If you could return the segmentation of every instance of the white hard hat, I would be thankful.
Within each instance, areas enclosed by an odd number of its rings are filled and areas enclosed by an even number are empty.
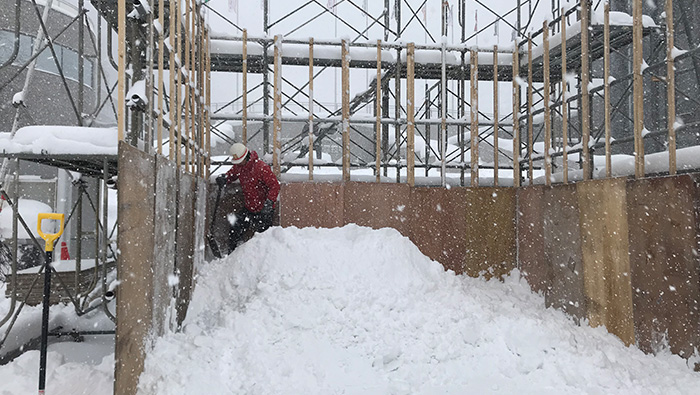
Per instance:
[[[230,153],[232,157],[232,162],[235,164],[239,164],[244,161],[247,156],[249,151],[246,146],[240,143],[234,143],[230,148]]]

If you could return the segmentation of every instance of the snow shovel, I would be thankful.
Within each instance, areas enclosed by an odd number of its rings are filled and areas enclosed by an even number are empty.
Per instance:
[[[39,382],[38,395],[43,395],[45,390],[47,353],[48,341],[49,319],[49,315],[51,271],[51,264],[53,257],[54,242],[63,233],[64,227],[64,214],[50,213],[40,213],[38,216],[38,222],[37,229],[38,233],[45,242],[45,257],[46,261],[44,271],[44,279],[42,321],[42,331],[41,336],[40,359]],[[60,222],[60,230],[56,233],[44,233],[42,230],[42,223],[43,219],[56,220]]]
[[[210,223],[210,228],[206,238],[213,255],[217,258],[222,258],[221,252],[213,234],[214,226],[215,221],[221,194],[223,188],[219,185],[218,189],[211,220]]]

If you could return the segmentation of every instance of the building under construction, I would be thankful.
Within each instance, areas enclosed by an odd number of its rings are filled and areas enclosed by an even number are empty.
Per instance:
[[[66,139],[76,143],[78,133],[103,133],[111,143],[103,150],[76,149],[75,153],[39,148],[27,137],[38,129],[21,128],[5,118],[0,150],[3,157],[2,194],[14,212],[6,291],[13,308],[0,318],[0,353],[12,353],[13,325],[42,275],[17,270],[17,231],[25,222],[16,206],[20,198],[18,162],[38,163],[69,171],[85,183],[71,211],[82,214],[84,204],[92,209],[91,232],[76,213],[75,262],[66,273],[54,292],[57,300],[73,303],[79,315],[100,308],[114,323],[116,359],[114,393],[134,393],[147,351],[143,342],[178,328],[187,313],[196,262],[211,258],[204,239],[224,240],[228,228],[224,216],[211,213],[216,190],[208,181],[230,165],[222,149],[241,141],[259,152],[282,180],[279,225],[331,227],[347,224],[397,228],[426,255],[458,273],[502,277],[517,267],[535,291],[545,293],[546,303],[594,326],[603,325],[624,341],[648,352],[656,350],[657,333],[666,333],[671,351],[688,358],[700,340],[700,264],[696,251],[700,233],[698,177],[700,60],[698,52],[698,4],[685,0],[670,0],[655,6],[641,0],[560,2],[518,1],[492,6],[478,0],[437,1],[413,0],[298,2],[267,0],[246,7],[185,0],[168,2],[95,0],[78,4],[75,20],[83,21],[86,8],[95,9],[94,22],[80,22],[80,43],[75,50],[59,47],[41,14],[43,3],[16,0],[17,18],[3,15],[3,40],[30,8],[41,31],[29,53],[16,38],[12,52],[0,44],[0,96],[17,107],[12,116],[32,105],[8,83],[23,78],[31,84],[31,70],[58,76],[73,106],[54,111],[77,112]],[[111,186],[118,190],[117,238],[108,217]],[[233,211],[241,204],[229,190],[218,213]],[[80,266],[88,248],[95,265]],[[35,66],[49,50],[48,67]],[[84,35],[94,38],[95,45],[86,50]],[[670,284],[677,292],[664,293]]]

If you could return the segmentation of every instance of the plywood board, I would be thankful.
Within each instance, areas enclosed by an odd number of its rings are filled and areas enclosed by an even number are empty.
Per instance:
[[[549,287],[549,268],[544,258],[544,241],[543,230],[544,210],[543,205],[544,187],[538,186],[519,188],[516,193],[517,201],[517,252],[518,268],[534,292],[545,293]]]
[[[330,228],[342,226],[344,222],[343,218],[344,204],[344,191],[343,184],[319,183],[282,183],[280,194],[280,225],[284,227],[294,226],[299,228],[308,227]]]
[[[697,191],[694,181],[689,175],[628,181],[627,197],[629,214],[629,235],[635,330],[637,337],[637,345],[646,352],[658,350],[667,340],[673,353],[688,357],[700,342],[698,313],[700,294],[697,266],[697,256],[694,252],[697,244],[695,209]]]
[[[345,225],[351,223],[376,229],[386,227],[395,229],[407,236],[408,220],[411,187],[406,184],[386,184],[350,182],[344,185],[344,212],[343,217]]]
[[[121,141],[119,141],[118,173],[126,176],[118,177],[118,243],[120,250],[117,262],[117,278],[121,284],[116,288],[117,308],[117,317],[115,355],[115,394],[136,394],[139,376],[143,370],[145,355],[145,344],[153,320],[153,275],[152,270],[154,247],[155,162],[153,157]]]
[[[584,285],[587,298],[587,316],[591,326],[605,325],[608,331],[616,335],[627,345],[633,344],[635,340],[632,307],[632,295],[629,256],[626,191],[624,179],[608,179],[577,183],[582,254],[584,265]]]
[[[195,230],[194,223],[195,183],[195,178],[190,174],[182,173],[179,178],[177,211],[176,256],[176,270],[179,280],[176,294],[177,324],[178,328],[182,323],[186,315],[188,305],[190,298],[193,273],[194,239]]]
[[[584,284],[583,258],[582,257],[578,199],[575,184],[553,186],[544,190],[543,198],[544,210],[543,223],[544,259],[548,268],[549,280],[549,288],[545,296],[546,306],[560,309],[571,315],[578,321],[586,316],[586,298]]]
[[[471,276],[477,276],[482,274],[486,277],[503,277],[510,273],[516,265],[516,207],[515,188],[504,188],[490,187],[488,188],[470,188],[466,189],[465,201],[466,205],[466,241],[467,253],[465,259],[465,273]],[[455,211],[449,215],[457,215]]]
[[[466,271],[465,262],[467,225],[465,221],[466,188],[453,188],[449,190],[442,188],[417,187],[411,189],[410,198],[410,203],[407,209],[408,225],[407,235],[416,246],[428,257],[443,264],[445,268],[461,274]]]
[[[155,206],[155,225],[153,275],[154,308],[153,313],[153,333],[157,336],[163,335],[169,321],[167,313],[173,293],[172,288],[168,283],[168,277],[175,272],[175,243],[176,225],[177,169],[174,163],[161,156],[156,156]]]

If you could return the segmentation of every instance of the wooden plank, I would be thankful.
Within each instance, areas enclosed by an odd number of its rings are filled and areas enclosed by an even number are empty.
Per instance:
[[[694,179],[689,176],[670,177],[628,181],[627,187],[627,199],[629,214],[629,234],[631,277],[633,293],[635,329],[637,344],[644,352],[655,352],[668,344],[672,352],[688,358],[700,341],[700,295],[698,265],[698,255],[694,252],[697,245],[697,221],[695,217],[698,192]]]
[[[406,98],[407,126],[406,158],[407,166],[407,181],[408,185],[413,186],[415,185],[415,154],[414,152],[415,124],[414,120],[415,116],[415,91],[414,74],[415,52],[415,43],[408,43],[407,46],[407,94]]]
[[[533,132],[533,113],[532,109],[533,105],[533,78],[532,74],[533,70],[533,66],[532,43],[531,34],[528,34],[528,78],[527,101],[528,129],[528,175],[529,185],[533,185]]]
[[[176,290],[176,318],[177,328],[181,327],[182,323],[185,319],[192,289],[191,288],[193,272],[195,243],[194,237],[195,231],[194,227],[195,219],[195,177],[187,173],[182,173],[179,178],[178,198],[177,207],[177,217],[178,225],[176,231],[176,250],[175,269],[179,276],[179,280]]]
[[[247,47],[247,29],[243,29],[242,36],[242,143],[247,146],[248,142],[247,127],[248,92],[247,83],[248,75],[247,70],[248,66]]]
[[[381,130],[382,126],[381,121],[382,107],[381,109],[382,97],[382,87],[381,82],[382,78],[381,71],[382,53],[381,48],[381,40],[377,40],[377,70],[376,81],[375,110],[376,114],[375,133],[375,170],[376,182],[380,183],[381,157]]]
[[[479,187],[481,188],[467,188],[465,199],[466,205],[466,215],[465,220],[467,225],[466,240],[465,274],[476,277],[482,274],[488,278],[495,277],[500,278],[510,273],[516,264],[516,225],[515,210],[516,206],[515,189],[511,188]],[[459,212],[451,209],[450,216],[457,216]]]
[[[584,283],[587,300],[587,315],[590,325],[594,327],[602,325],[606,326],[608,331],[616,335],[627,345],[633,344],[635,340],[632,307],[632,295],[630,273],[629,250],[625,179],[606,179],[599,181],[582,182],[576,184],[580,214],[581,247],[584,265]]]
[[[586,297],[584,283],[584,274],[583,259],[581,247],[581,234],[579,222],[579,208],[576,187],[572,184],[567,184],[544,189],[543,204],[547,209],[544,211],[543,222],[544,259],[548,268],[550,279],[548,291],[545,296],[545,302],[548,307],[554,307],[563,311],[570,315],[578,322],[586,318]]]
[[[273,110],[273,164],[272,168],[275,175],[279,178],[281,172],[280,165],[280,151],[279,140],[281,132],[281,111],[282,101],[281,103],[282,77],[281,75],[282,69],[281,57],[282,35],[275,35],[274,54],[274,91],[273,95],[274,99]]]
[[[520,67],[520,55],[518,46],[515,46],[513,53],[513,76],[512,80],[513,98],[513,183],[515,187],[520,187],[520,169],[520,121],[519,117],[520,109],[520,87],[519,83],[520,77],[519,73]]]
[[[604,75],[603,79],[604,87],[604,110],[605,146],[606,168],[606,177],[608,178],[612,177],[611,142],[611,125],[610,102],[610,23],[609,19],[610,15],[610,4],[606,2],[604,12]]]
[[[645,173],[644,166],[644,150],[643,131],[644,127],[643,86],[642,66],[643,60],[643,48],[642,17],[642,0],[634,0],[633,7],[633,107],[634,129],[635,153],[635,177],[639,178],[643,177]]]
[[[169,33],[169,78],[170,82],[169,87],[169,149],[169,158],[171,161],[175,159],[175,148],[174,144],[176,123],[177,122],[175,109],[176,105],[176,70],[175,57],[177,42],[175,39],[175,35]],[[170,32],[174,32],[176,28],[175,25],[176,17],[173,16],[178,14],[171,11],[169,18]],[[173,0],[174,9],[177,9],[177,0]]]
[[[479,138],[478,111],[478,52],[472,49],[470,52],[470,113],[471,124],[470,131],[470,138],[471,148],[470,146],[471,166],[470,183],[473,188],[479,185],[479,152],[478,148]]]
[[[589,34],[590,18],[590,5],[589,0],[581,0],[581,74],[581,134],[582,154],[583,179],[588,181],[591,177],[591,160],[589,148],[590,132],[590,96],[588,88],[590,80]]]
[[[183,71],[184,77],[184,131],[185,135],[180,137],[180,142],[179,147],[184,148],[184,167],[185,171],[190,172],[190,137],[189,133],[190,129],[190,123],[193,119],[191,115],[190,98],[191,94],[190,85],[191,80],[190,75],[190,62],[191,40],[190,21],[192,12],[191,7],[191,0],[185,0],[185,22],[183,34],[185,43],[184,60],[184,67]]]
[[[518,267],[534,292],[544,293],[550,288],[549,267],[545,262],[543,229],[544,211],[544,186],[533,186],[516,189],[517,205],[517,230],[518,248],[517,253]]]
[[[127,118],[125,97],[126,93],[126,60],[125,56],[126,52],[126,9],[125,0],[119,0],[118,3],[118,84],[118,90],[117,94],[118,100],[117,112],[118,128],[118,140],[123,142],[126,131],[126,116]]]
[[[158,35],[158,105],[157,130],[157,153],[162,156],[163,128],[163,116],[165,95],[164,88],[165,84],[164,81],[164,37],[165,33],[164,28],[165,28],[164,19],[164,1],[158,1],[158,19],[161,26],[161,31]]]
[[[676,155],[676,115],[675,84],[675,68],[674,49],[675,49],[674,38],[673,0],[666,0],[666,20],[667,68],[666,84],[667,88],[667,117],[668,139],[669,163],[669,175],[675,175],[677,170]]]
[[[314,63],[313,58],[314,46],[314,42],[313,38],[309,38],[309,86],[308,90],[309,100],[309,119],[308,147],[309,145],[308,159],[309,181],[313,181],[313,172],[314,168],[313,166],[314,146],[313,148],[314,140],[314,122],[313,118],[314,114],[314,96],[313,92],[314,82]]]
[[[552,168],[550,151],[552,138],[551,111],[549,103],[551,94],[550,91],[550,60],[549,52],[550,48],[549,37],[549,21],[543,21],[543,68],[544,76],[543,91],[544,103],[543,101],[545,129],[544,146],[545,185],[551,185]]]
[[[342,40],[342,48],[341,52],[342,62],[341,82],[342,110],[342,177],[343,181],[350,181],[350,134],[349,119],[350,115],[349,100],[349,45],[346,40]]]
[[[175,65],[176,69],[174,74],[176,79],[175,90],[175,110],[176,126],[174,138],[171,147],[175,154],[175,161],[178,166],[182,166],[181,154],[182,152],[182,112],[181,98],[182,94],[182,60],[180,56],[182,49],[182,40],[179,39],[181,37],[181,27],[182,23],[181,18],[181,0],[174,0],[175,3],[173,9],[178,11],[175,14],[175,35],[178,39],[176,39],[175,52]]]
[[[493,48],[493,113],[494,131],[493,135],[494,157],[494,186],[498,186],[499,180],[498,181],[499,171],[499,138],[498,140],[499,132],[499,93],[498,70],[498,47],[496,44]]]
[[[567,40],[562,40],[561,47],[561,53],[562,73],[561,77],[562,83],[562,106],[561,110],[562,116],[562,141],[563,183],[568,185],[568,112],[567,95],[568,91],[567,72]],[[561,22],[561,37],[567,37],[567,22],[565,16],[565,9],[562,7],[560,15],[562,15]]]
[[[119,177],[118,182],[118,242],[120,249],[117,265],[117,279],[121,284],[116,288],[117,308],[117,316],[122,318],[117,321],[115,347],[115,376],[114,393],[120,395],[132,394],[136,393],[139,377],[143,370],[146,351],[144,344],[149,335],[153,321],[153,267],[155,183],[155,165],[153,157],[131,146],[123,141],[119,142],[119,173],[132,175],[128,177]]]
[[[205,61],[206,65],[206,74],[205,79],[206,93],[205,102],[206,100],[205,117],[206,150],[207,148],[206,168],[207,172],[206,177],[208,179],[210,174],[211,162],[211,129],[210,120],[211,98],[211,64],[210,47],[211,47],[209,31],[205,27],[206,43],[205,47],[206,55]]]

